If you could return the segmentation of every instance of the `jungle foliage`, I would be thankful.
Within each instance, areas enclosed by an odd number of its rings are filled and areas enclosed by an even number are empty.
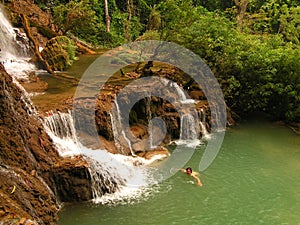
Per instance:
[[[227,105],[239,114],[246,114],[257,110],[267,112],[276,118],[291,122],[300,122],[300,1],[294,0],[202,0],[108,0],[108,9],[111,21],[109,34],[105,29],[106,24],[104,0],[54,0],[50,1],[40,0],[36,2],[44,9],[51,9],[54,20],[64,35],[70,33],[96,46],[114,47],[126,42],[138,39],[160,39],[174,42],[186,47],[199,55],[210,67],[221,84]]]

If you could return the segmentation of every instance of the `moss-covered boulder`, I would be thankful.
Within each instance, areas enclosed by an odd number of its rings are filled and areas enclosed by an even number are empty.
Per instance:
[[[42,57],[47,61],[53,71],[63,71],[72,65],[73,61],[75,57],[76,48],[74,43],[72,40],[65,36],[57,36],[57,37],[50,39],[41,53]]]

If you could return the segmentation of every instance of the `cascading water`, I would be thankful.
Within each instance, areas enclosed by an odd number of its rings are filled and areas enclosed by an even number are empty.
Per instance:
[[[152,117],[151,110],[151,96],[148,92],[146,96],[149,96],[145,98],[146,115],[146,119],[148,122],[149,127],[148,125],[149,142],[149,146],[151,150],[153,147],[153,124],[151,122]]]
[[[182,144],[190,146],[196,146],[200,144],[201,142],[199,139],[199,130],[197,126],[197,123],[198,119],[187,110],[183,111],[180,117],[180,140],[176,141],[176,143],[181,145]],[[176,94],[178,101],[185,109],[189,108],[191,104],[195,104],[195,100],[187,97],[188,96],[182,87],[181,87],[176,83],[172,81],[166,79],[162,79],[163,85],[165,85],[168,89],[169,90]]]
[[[135,156],[135,154],[132,148],[131,142],[126,135],[125,132],[122,127],[122,122],[121,115],[117,99],[115,99],[114,106],[112,110],[110,111],[110,115],[113,133],[116,146],[120,151],[120,152],[124,154],[125,153],[124,146],[128,146],[130,150],[131,154],[131,155]]]
[[[20,99],[25,105],[25,109],[29,115],[34,116],[38,115],[37,114],[36,108],[33,105],[33,104],[28,96],[28,94],[22,86],[14,79],[13,80],[14,82],[23,93],[23,94]],[[6,95],[6,97],[8,101],[10,104],[9,104],[13,113],[16,114],[13,105],[13,99],[10,93],[7,89],[7,87],[5,81],[3,83],[3,89]]]
[[[187,114],[183,114],[181,118],[180,131],[180,139],[183,140],[193,140],[198,139],[198,137],[195,125],[196,125],[196,123],[194,118],[191,114],[185,113]]]
[[[175,142],[180,145],[195,146],[196,146],[202,143],[201,142],[199,138],[199,133],[198,120],[197,116],[193,115],[194,114],[190,112],[190,110],[184,110],[181,115],[180,118],[180,139]],[[191,103],[192,104],[196,103],[194,99],[188,98],[188,94],[186,93],[182,87],[181,87],[176,83],[166,79],[162,79],[163,85],[164,85],[172,92],[177,96],[178,100],[178,101],[182,106],[185,109],[187,109],[191,107]],[[205,129],[204,133],[207,130]],[[203,127],[202,130],[203,132]]]
[[[178,145],[184,145],[188,147],[195,147],[201,144],[202,143],[200,139],[199,138],[199,129],[197,121],[198,121],[197,117],[189,113],[185,113],[181,115],[180,122],[180,139],[175,142]]]
[[[199,122],[201,130],[202,136],[202,137],[206,138],[206,139],[210,137],[210,135],[207,130],[206,127],[206,114],[204,110],[202,108],[199,112],[199,114],[200,122]]]
[[[74,126],[73,119],[71,112],[66,113],[60,113],[62,112],[53,113],[49,116],[44,118],[44,123],[45,129],[49,135],[53,140],[61,156],[65,157],[68,156],[73,156],[83,154],[84,158],[89,164],[89,171],[92,183],[92,188],[93,198],[96,199],[100,198],[103,194],[108,193],[112,193],[118,190],[118,186],[124,184],[122,179],[112,175],[108,171],[108,166],[106,169],[103,164],[98,162],[84,154],[83,153],[83,147],[77,140],[76,131]],[[87,154],[89,152],[86,150]]]
[[[146,188],[150,181],[147,177],[148,171],[144,166],[134,166],[137,165],[147,164],[147,161],[138,157],[134,158],[122,155],[108,153],[106,150],[99,149],[95,150],[90,149],[81,144],[77,139],[76,132],[71,112],[66,113],[53,113],[47,117],[45,119],[44,123],[45,129],[56,145],[61,156],[72,156],[80,154],[84,157],[89,164],[89,170],[92,184],[93,200],[96,203],[114,203],[118,201],[124,201],[142,193]]]
[[[84,157],[89,164],[89,172],[91,176],[92,184],[93,199],[97,200],[101,198],[104,194],[109,193],[114,193],[119,190],[120,190],[120,186],[125,184],[124,180],[119,176],[118,175],[113,173],[113,168],[106,166],[106,168],[100,163],[99,162],[88,157]]]
[[[180,102],[185,102],[187,99],[186,95],[183,89],[176,83],[170,80],[166,79],[162,79],[160,80],[167,89],[168,90],[171,92],[172,92],[176,93]]]
[[[181,87],[175,83],[173,86],[173,87],[176,91],[179,96],[179,100],[182,102],[186,101],[187,100],[186,95],[183,89],[179,88]]]
[[[44,118],[44,125],[45,129],[49,135],[53,140],[61,156],[65,157],[66,156],[72,156],[80,154],[75,129],[73,125],[73,119],[71,113],[64,113],[59,112],[55,113],[50,113],[51,115]]]
[[[28,79],[28,73],[32,71],[36,70],[36,68],[33,64],[29,63],[30,58],[29,57],[29,43],[27,38],[25,34],[20,33],[18,29],[12,27],[10,23],[5,16],[4,11],[0,5],[0,61],[4,66],[7,72],[12,75],[17,79]]]
[[[0,4],[0,62],[4,65],[5,69],[12,77],[14,83],[22,90],[24,95],[20,99],[25,103],[27,111],[29,115],[37,115],[37,112],[30,99],[28,94],[25,90],[16,79],[28,79],[28,73],[36,70],[36,67],[32,64],[28,62],[30,58],[28,58],[29,44],[26,36],[20,33],[18,29],[12,27],[10,23],[5,16],[3,9]]]

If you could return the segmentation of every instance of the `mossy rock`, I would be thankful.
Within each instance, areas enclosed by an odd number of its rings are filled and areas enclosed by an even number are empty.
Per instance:
[[[31,25],[32,26],[33,26],[37,28],[39,33],[41,34],[45,37],[49,39],[53,38],[57,36],[57,33],[50,29],[50,28],[39,25],[36,23],[32,22]]]
[[[76,47],[73,41],[67,37],[65,36],[58,36],[51,39],[47,42],[45,47],[41,53],[42,57],[46,60],[52,69],[52,70],[57,71],[63,71],[65,70],[72,65],[73,61],[75,58]]]

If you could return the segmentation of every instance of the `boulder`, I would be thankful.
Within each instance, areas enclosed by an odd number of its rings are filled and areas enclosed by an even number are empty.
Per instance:
[[[64,202],[69,202],[86,201],[92,199],[92,193],[91,180],[90,175],[88,170],[89,166],[87,162],[80,156],[76,156],[78,157],[72,158],[68,157],[55,164],[52,171],[56,188],[57,194],[60,200]]]
[[[75,57],[76,48],[73,41],[67,37],[65,36],[58,36],[51,39],[47,42],[45,47],[42,51],[41,54],[44,60],[46,60],[53,71],[63,71],[65,70],[72,65],[73,61]]]

